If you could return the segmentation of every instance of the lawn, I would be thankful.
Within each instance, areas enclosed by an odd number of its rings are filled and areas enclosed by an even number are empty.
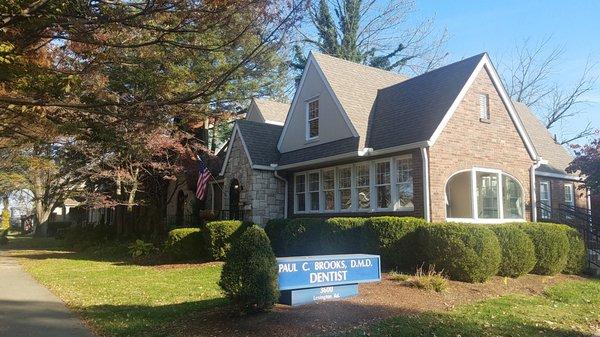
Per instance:
[[[449,312],[433,312],[395,317],[376,324],[367,329],[358,329],[344,336],[348,337],[369,336],[373,337],[396,336],[435,336],[439,337],[474,336],[509,336],[513,337],[528,336],[589,336],[600,331],[600,280],[587,280],[566,282],[549,288],[540,296],[508,295],[463,306]]]
[[[94,252],[81,253],[63,252],[56,240],[18,238],[10,242],[11,249],[20,249],[12,252],[13,256],[22,257],[21,262],[27,271],[75,310],[89,323],[92,328],[103,335],[126,336],[155,336],[172,335],[173,331],[169,331],[164,328],[171,322],[201,310],[215,307],[226,303],[217,285],[221,269],[220,264],[194,265],[185,268],[140,266],[127,264],[127,259],[122,257],[122,249],[111,247]]]

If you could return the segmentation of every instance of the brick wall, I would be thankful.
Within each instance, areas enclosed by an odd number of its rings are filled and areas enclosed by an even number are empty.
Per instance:
[[[529,169],[533,163],[518,132],[489,75],[486,70],[482,69],[436,142],[429,150],[431,215],[433,221],[443,221],[446,217],[445,192],[445,185],[448,178],[457,171],[479,167],[498,169],[508,173],[517,179],[522,184],[526,210],[526,218],[530,220],[530,182]],[[489,94],[490,123],[480,121],[479,116],[479,94]]]
[[[561,204],[565,204],[564,195],[564,184],[573,184],[574,188],[575,206],[581,208],[588,208],[587,193],[585,189],[581,189],[582,183],[562,179],[540,176],[536,176],[536,199],[539,203],[540,199],[540,182],[544,181],[548,181],[550,184],[550,189],[551,209],[558,209]],[[539,220],[544,220],[540,218]]]

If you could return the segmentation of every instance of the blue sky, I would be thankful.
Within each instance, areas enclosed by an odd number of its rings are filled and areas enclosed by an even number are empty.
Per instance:
[[[600,62],[600,0],[568,1],[482,0],[417,0],[417,16],[426,17],[434,16],[437,28],[446,28],[450,36],[447,46],[450,56],[449,61],[455,61],[487,50],[495,64],[506,60],[516,45],[529,38],[534,43],[551,36],[553,45],[563,45],[565,50],[561,65],[553,76],[566,89],[575,82],[581,74],[589,57],[596,62]],[[597,82],[594,91],[585,97],[590,102],[585,108],[586,113],[563,127],[566,132],[583,127],[589,121],[600,130],[600,82]],[[600,75],[600,64],[594,70],[595,77]]]

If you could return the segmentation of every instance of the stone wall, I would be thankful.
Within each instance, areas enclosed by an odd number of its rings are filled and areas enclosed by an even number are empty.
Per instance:
[[[442,221],[446,219],[445,185],[449,177],[459,171],[478,167],[502,170],[516,178],[523,188],[523,194],[525,201],[526,219],[530,219],[531,202],[530,193],[530,168],[533,163],[504,103],[485,68],[483,68],[478,75],[434,145],[429,150],[429,165],[431,212],[431,221]],[[479,94],[489,94],[489,100],[490,120],[480,121],[479,114]]]
[[[244,211],[244,220],[251,221],[254,223],[264,226],[269,219],[280,218],[284,217],[284,206],[285,204],[284,193],[285,186],[283,182],[275,178],[273,171],[256,170],[252,169],[239,136],[236,136],[231,146],[228,162],[224,175],[223,201],[224,209],[230,209],[229,198],[231,183],[233,179],[237,179],[241,185],[240,198],[240,209]]]

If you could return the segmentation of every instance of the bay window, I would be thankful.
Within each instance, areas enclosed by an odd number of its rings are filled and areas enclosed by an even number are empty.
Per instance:
[[[414,210],[413,201],[413,193],[412,160],[410,155],[405,155],[401,157],[389,158],[384,160],[368,161],[298,173],[294,174],[294,211],[299,213],[314,212],[366,212],[389,211],[410,211]]]
[[[454,220],[484,222],[497,222],[505,220],[524,220],[524,208],[523,191],[519,182],[509,175],[498,170],[477,168],[471,170],[459,172],[450,177],[446,185],[446,214],[448,220]]]

